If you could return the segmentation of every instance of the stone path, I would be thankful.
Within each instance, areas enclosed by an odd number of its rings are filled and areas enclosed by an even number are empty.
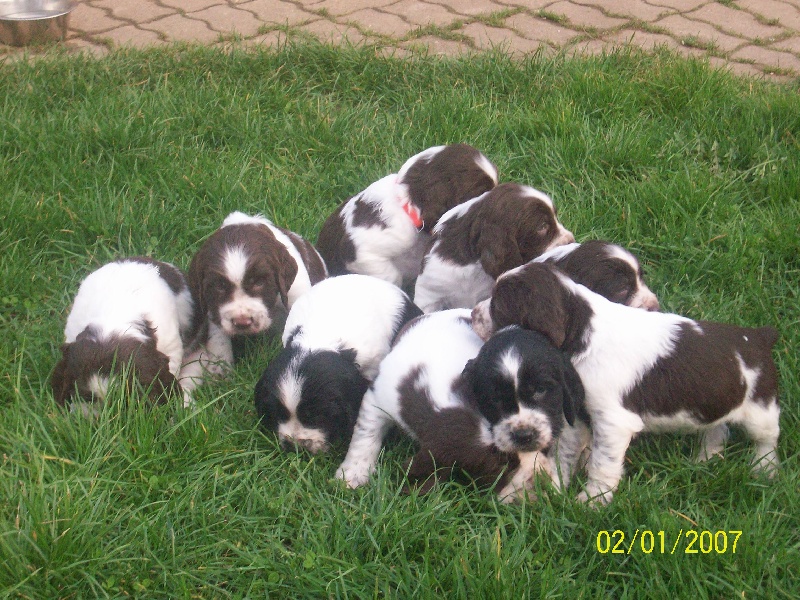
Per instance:
[[[596,53],[615,46],[631,44],[648,49],[664,45],[686,55],[707,57],[713,65],[730,68],[734,73],[787,81],[800,77],[800,0],[82,0],[70,17],[67,49],[101,54],[117,46],[141,47],[188,40],[208,44],[280,44],[290,37],[310,36],[335,43],[374,43],[400,55],[423,52],[451,55],[498,46],[518,56],[539,50]],[[21,55],[25,50],[0,45],[0,61]]]

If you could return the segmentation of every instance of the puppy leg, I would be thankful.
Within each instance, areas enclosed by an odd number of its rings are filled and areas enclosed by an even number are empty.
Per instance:
[[[588,480],[583,491],[578,496],[578,500],[595,504],[608,504],[611,500],[614,492],[623,474],[625,454],[635,432],[630,430],[608,424],[593,423],[591,453],[587,465]]]
[[[726,424],[722,423],[703,432],[701,444],[701,447],[696,458],[696,462],[704,462],[715,456],[722,456],[727,439],[729,435],[729,430]]]
[[[765,404],[753,401],[747,401],[747,410],[741,424],[756,443],[756,452],[752,463],[754,472],[762,473],[771,478],[776,475],[779,461],[776,450],[780,429],[779,423],[780,409],[774,398],[769,402]]]
[[[344,480],[350,488],[357,488],[367,483],[370,476],[374,471],[382,445],[383,439],[391,423],[389,416],[376,404],[372,390],[368,390],[364,397],[354,429],[346,457],[337,470],[334,477]]]
[[[538,451],[519,453],[519,466],[513,474],[511,480],[499,492],[499,497],[502,503],[513,503],[527,495],[531,500],[536,500],[535,495],[529,492],[534,486],[535,479],[540,473],[548,476],[556,488],[560,489],[553,462],[550,458]]]
[[[213,323],[209,323],[209,332],[208,339],[205,343],[185,357],[180,371],[179,382],[184,392],[184,406],[188,407],[192,403],[191,392],[202,384],[206,375],[220,376],[226,374],[233,363],[233,350],[231,340],[220,328]]]
[[[566,425],[562,431],[557,441],[556,450],[558,472],[557,474],[560,479],[560,483],[563,488],[567,487],[573,475],[579,468],[579,463],[584,451],[591,442],[591,430],[583,423],[578,420],[574,426]]]

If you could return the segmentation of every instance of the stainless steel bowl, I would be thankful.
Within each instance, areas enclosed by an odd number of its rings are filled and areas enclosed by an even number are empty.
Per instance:
[[[0,43],[16,46],[22,46],[38,42],[63,40],[66,37],[69,13],[76,7],[76,0],[0,0]]]

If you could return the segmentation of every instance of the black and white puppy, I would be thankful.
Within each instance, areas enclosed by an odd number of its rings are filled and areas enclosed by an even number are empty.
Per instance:
[[[172,265],[144,257],[133,257],[108,263],[87,276],[81,284],[66,322],[64,343],[61,348],[62,354],[51,377],[51,384],[56,402],[61,405],[71,401],[82,402],[81,409],[87,413],[96,411],[94,403],[104,399],[114,377],[128,369],[149,392],[152,401],[164,402],[164,392],[176,392],[181,389],[177,382],[184,352],[184,344],[190,335],[193,316],[193,301],[183,273]]]
[[[656,296],[645,284],[641,267],[638,260],[632,253],[618,245],[599,240],[590,240],[579,244],[573,243],[553,249],[536,258],[532,262],[546,262],[556,266],[574,281],[585,286],[611,301],[633,307],[654,311],[659,309],[659,302]]]
[[[423,268],[416,282],[415,303],[426,313],[449,308],[469,308],[489,297],[495,280],[504,272],[521,265],[554,248],[574,242],[574,237],[557,219],[554,203],[546,194],[527,186],[511,183],[504,183],[480,196],[453,208],[440,219],[433,231],[434,243],[424,260]]]
[[[268,366],[255,388],[255,405],[261,425],[269,431],[275,431],[284,447],[299,446],[313,453],[327,451],[333,442],[350,440],[362,398],[367,388],[378,372],[379,364],[389,351],[393,339],[402,326],[421,312],[398,287],[379,279],[362,275],[351,274],[327,279],[314,286],[294,304],[287,319],[283,337],[284,348]]]
[[[465,144],[431,147],[407,160],[398,173],[382,178],[341,205],[323,224],[317,242],[317,248],[325,260],[331,275],[358,273],[378,277],[399,286],[410,284],[420,272],[422,259],[430,244],[430,231],[447,210],[494,187],[498,181],[497,169],[479,150]]]
[[[542,334],[515,326],[511,326],[500,330],[487,341],[474,360],[469,362],[464,373],[465,382],[470,388],[480,413],[487,419],[491,428],[491,442],[500,452],[518,454],[519,466],[500,493],[502,499],[513,500],[531,489],[535,476],[540,472],[546,474],[558,490],[560,483],[555,462],[555,448],[564,425],[574,426],[579,419],[585,429],[590,419],[584,409],[584,390],[580,378],[566,355],[560,351]]]
[[[280,330],[288,311],[297,299],[327,275],[324,262],[311,244],[296,233],[277,227],[263,216],[250,216],[240,212],[232,212],[223,222],[221,227],[205,240],[191,262],[188,273],[189,285],[197,306],[196,327],[200,332],[191,353],[186,357],[181,383],[189,390],[202,383],[205,371],[221,375],[233,362],[232,337],[243,335],[253,335],[269,330]]]
[[[585,387],[586,409],[591,421],[592,432],[578,427],[562,435],[558,450],[562,483],[567,483],[585,443],[592,443],[587,469],[589,479],[579,499],[608,503],[622,475],[624,456],[634,435],[648,431],[698,430],[704,432],[698,461],[722,453],[730,424],[741,425],[756,442],[754,470],[773,476],[778,463],[776,448],[779,435],[778,375],[771,353],[778,334],[772,327],[750,328],[691,319],[677,315],[635,309],[609,301],[569,278],[549,264],[527,265],[526,277],[500,277],[490,300],[475,307],[472,317],[474,329],[485,339],[497,329],[513,323],[542,333],[569,356]]]

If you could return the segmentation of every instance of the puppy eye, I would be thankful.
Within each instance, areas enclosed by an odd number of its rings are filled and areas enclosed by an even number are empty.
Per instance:
[[[537,235],[543,236],[547,234],[549,232],[550,228],[550,224],[545,222],[544,222],[542,223],[541,223],[537,226],[536,231]]]

